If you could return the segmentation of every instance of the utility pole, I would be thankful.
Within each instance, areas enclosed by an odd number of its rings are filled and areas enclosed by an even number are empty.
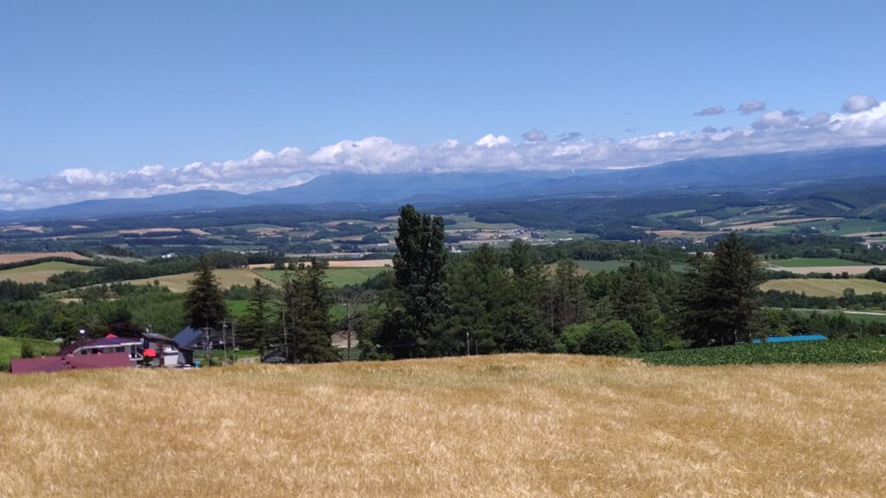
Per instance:
[[[232,319],[231,323],[232,329],[232,345],[234,360],[235,365],[237,361],[236,355],[237,351],[236,344],[236,320]]]
[[[286,316],[285,306],[281,312],[282,314],[283,328],[284,348],[287,360],[289,359],[288,338]]]
[[[470,356],[470,332],[468,331],[466,331],[466,347],[467,355]]]
[[[227,325],[227,319],[224,319],[222,325],[222,334],[223,350],[223,354],[224,362],[227,362]]]

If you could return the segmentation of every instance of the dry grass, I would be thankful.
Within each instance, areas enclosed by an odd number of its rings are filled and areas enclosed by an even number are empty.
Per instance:
[[[24,262],[42,259],[55,258],[61,258],[79,261],[86,261],[90,259],[74,252],[31,252],[27,253],[0,253],[0,264],[7,264]]]
[[[60,374],[0,377],[0,496],[490,496],[851,497],[886,496],[886,436],[881,425],[886,408],[886,366],[790,366],[693,368],[651,367],[632,360],[526,355],[399,362],[285,367],[242,366],[202,371],[87,371]]]
[[[140,236],[152,234],[165,233],[190,233],[202,236],[208,236],[212,234],[201,229],[193,228],[186,229],[176,228],[143,228],[141,229],[124,229],[118,230],[118,233],[122,235],[140,235]]]
[[[96,268],[87,266],[58,261],[51,261],[49,262],[39,263],[28,266],[20,267],[4,270],[0,270],[0,280],[11,280],[18,283],[46,283],[50,277],[69,271],[91,271]]]
[[[377,268],[392,267],[394,262],[390,259],[378,259],[374,260],[332,260],[328,262],[330,268]]]
[[[213,272],[218,279],[221,287],[227,290],[236,285],[251,287],[253,286],[256,278],[260,279],[266,284],[277,287],[276,283],[267,279],[251,269],[242,268],[244,269],[218,269]],[[186,273],[184,274],[170,275],[144,279],[133,280],[124,282],[134,285],[151,285],[156,281],[173,292],[178,293],[183,293],[187,291],[191,281],[194,277],[194,273]]]

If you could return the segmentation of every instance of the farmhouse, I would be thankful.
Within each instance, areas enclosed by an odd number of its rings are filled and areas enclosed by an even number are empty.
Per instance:
[[[135,338],[122,338],[109,333],[106,337],[93,340],[83,340],[72,343],[64,347],[58,352],[57,356],[65,357],[70,356],[80,356],[117,353],[123,353],[127,354],[133,367],[143,359],[141,351],[142,347],[142,343],[141,339]]]
[[[193,363],[193,350],[189,348],[179,345],[175,340],[164,335],[146,332],[142,334],[142,342],[143,354],[146,358],[150,358],[150,365],[156,367],[162,367],[171,368],[191,364]]]

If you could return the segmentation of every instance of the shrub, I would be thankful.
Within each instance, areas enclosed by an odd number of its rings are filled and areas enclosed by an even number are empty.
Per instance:
[[[587,322],[585,323],[570,325],[564,328],[563,333],[562,342],[566,352],[573,354],[577,354],[582,352],[582,347],[593,326],[598,326],[600,325],[593,322]]]
[[[33,346],[29,340],[25,340],[21,345],[20,356],[22,358],[34,358],[36,355]]]
[[[614,320],[601,325],[591,324],[581,346],[581,354],[614,355],[636,352],[640,350],[640,340],[628,323],[620,320]]]

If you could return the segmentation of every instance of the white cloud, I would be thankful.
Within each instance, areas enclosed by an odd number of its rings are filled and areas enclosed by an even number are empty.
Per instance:
[[[495,136],[493,134],[489,134],[474,142],[478,146],[484,146],[488,148],[491,148],[502,145],[507,145],[511,143],[510,139],[503,135]]]
[[[872,95],[862,95],[856,94],[847,98],[844,102],[841,111],[849,114],[867,111],[877,106],[878,104],[877,100]]]
[[[752,126],[757,129],[761,129],[782,128],[796,126],[800,121],[799,115],[796,111],[786,110],[788,111],[774,110],[763,113],[757,121]]]
[[[847,111],[830,114],[822,111],[804,120],[797,111],[773,110],[762,113],[754,124],[745,128],[706,129],[695,131],[664,131],[617,140],[604,138],[578,138],[568,141],[530,140],[514,143],[504,135],[489,134],[474,142],[460,142],[454,139],[425,146],[395,142],[385,137],[369,137],[359,140],[344,140],[309,152],[293,146],[276,152],[260,150],[247,158],[217,162],[197,162],[174,168],[150,165],[123,172],[100,171],[82,168],[67,169],[50,176],[26,181],[0,177],[0,209],[41,207],[90,199],[140,197],[199,189],[215,189],[246,193],[297,185],[319,175],[340,172],[352,172],[372,174],[408,172],[459,172],[529,170],[569,170],[641,167],[684,158],[723,156],[886,144],[886,102],[860,111],[850,105]]]

